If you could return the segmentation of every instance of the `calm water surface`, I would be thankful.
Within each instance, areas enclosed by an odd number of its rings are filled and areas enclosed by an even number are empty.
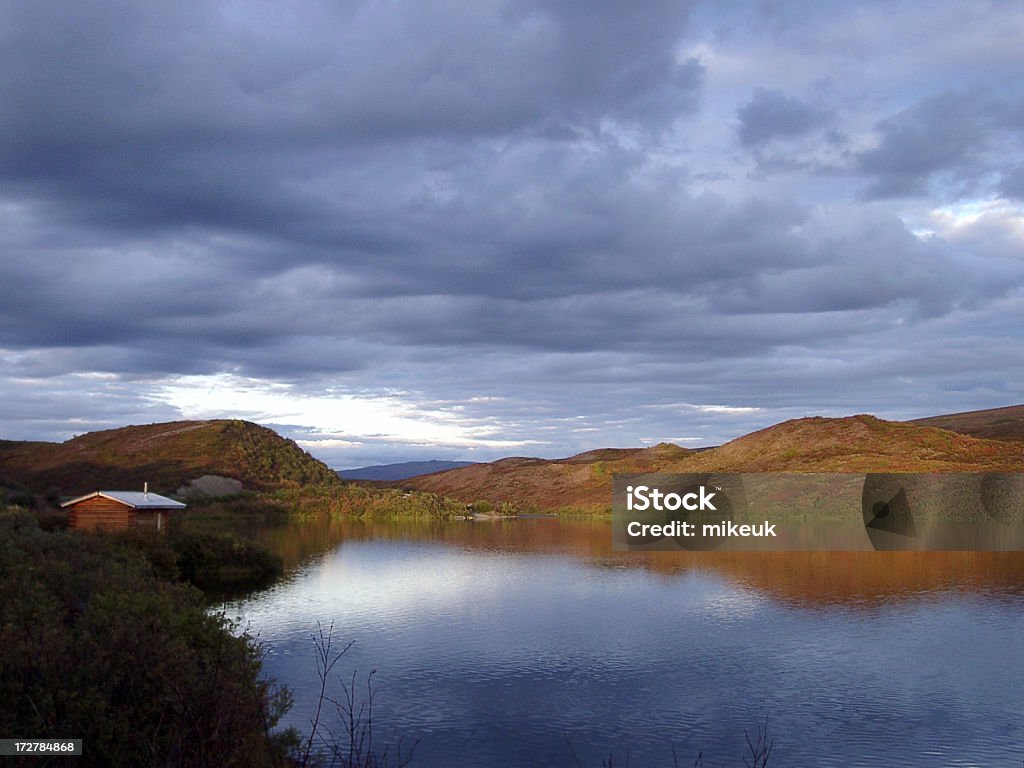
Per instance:
[[[311,633],[333,621],[337,640],[356,642],[337,667],[347,677],[376,670],[375,736],[418,741],[412,766],[576,766],[596,766],[613,754],[617,765],[672,766],[672,748],[687,767],[703,751],[705,766],[743,765],[745,729],[753,733],[766,716],[775,747],[771,766],[921,765],[1020,766],[1024,757],[1024,557],[1017,553],[680,553],[612,554],[608,521],[567,521],[539,518],[502,522],[458,522],[430,525],[311,522],[255,531],[285,558],[290,574],[272,588],[226,606],[230,615],[242,617],[267,646],[266,671],[292,688],[297,701],[287,723],[305,730],[315,703],[316,671]]]

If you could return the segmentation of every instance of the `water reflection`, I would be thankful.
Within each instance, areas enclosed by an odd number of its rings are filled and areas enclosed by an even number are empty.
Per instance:
[[[613,552],[608,519],[564,519],[540,517],[485,521],[421,521],[394,519],[373,521],[320,519],[275,526],[257,526],[248,532],[284,558],[286,569],[292,570],[339,547],[344,541],[380,541],[437,543],[470,551],[569,555],[587,566],[606,569],[633,568],[668,575],[696,571],[716,574],[751,589],[762,591],[779,600],[809,605],[845,604],[864,607],[891,601],[954,591],[966,593],[1019,595],[1024,593],[1024,552],[686,552]]]
[[[1024,749],[1024,665],[1014,651],[1024,628],[1024,557],[1019,553],[866,552],[846,553],[612,552],[609,520],[520,519],[494,522],[318,521],[256,532],[287,559],[291,574],[279,584],[228,608],[251,624],[268,646],[267,670],[293,688],[297,700],[289,723],[303,729],[312,711],[316,679],[310,635],[319,623],[334,621],[342,638],[357,641],[343,663],[344,672],[378,670],[380,735],[419,739],[416,766],[553,765],[598,765],[614,751],[616,764],[647,765],[672,765],[672,747],[686,766],[703,750],[706,765],[742,765],[744,729],[753,729],[768,713],[779,765],[1011,765]]]

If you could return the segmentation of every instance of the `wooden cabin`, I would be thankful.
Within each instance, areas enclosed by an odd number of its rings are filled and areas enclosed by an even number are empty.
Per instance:
[[[138,526],[160,531],[165,530],[170,512],[186,508],[185,504],[155,493],[149,493],[147,484],[143,492],[127,491],[98,491],[64,502],[61,506],[68,509],[70,514],[70,528],[93,531],[99,529],[117,530]]]

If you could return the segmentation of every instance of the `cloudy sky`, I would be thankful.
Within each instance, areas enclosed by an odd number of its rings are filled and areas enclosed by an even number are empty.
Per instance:
[[[182,418],[243,417],[273,426],[337,468],[421,458],[490,459],[505,455],[561,456],[600,446],[714,444],[789,417],[869,412],[896,419],[1024,402],[1024,7],[1018,2],[573,2],[569,0],[198,2],[0,1],[0,438],[61,440],[88,430]]]

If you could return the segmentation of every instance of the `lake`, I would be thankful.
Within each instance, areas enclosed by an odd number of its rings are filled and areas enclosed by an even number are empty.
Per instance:
[[[230,616],[241,618],[266,646],[265,672],[290,686],[297,701],[286,723],[306,731],[316,700],[317,680],[312,633],[334,621],[335,642],[355,642],[335,669],[350,681],[375,670],[374,739],[416,745],[412,766],[599,766],[612,755],[615,765],[656,766],[689,765],[703,752],[705,767],[743,765],[745,736],[764,724],[775,741],[770,766],[920,765],[967,766],[1020,765],[1024,756],[1024,554],[915,552],[775,553],[707,552],[612,553],[609,520],[521,519],[502,522],[453,521],[448,523],[315,521],[260,528],[251,532],[284,557],[288,574],[273,587],[224,606]]]

